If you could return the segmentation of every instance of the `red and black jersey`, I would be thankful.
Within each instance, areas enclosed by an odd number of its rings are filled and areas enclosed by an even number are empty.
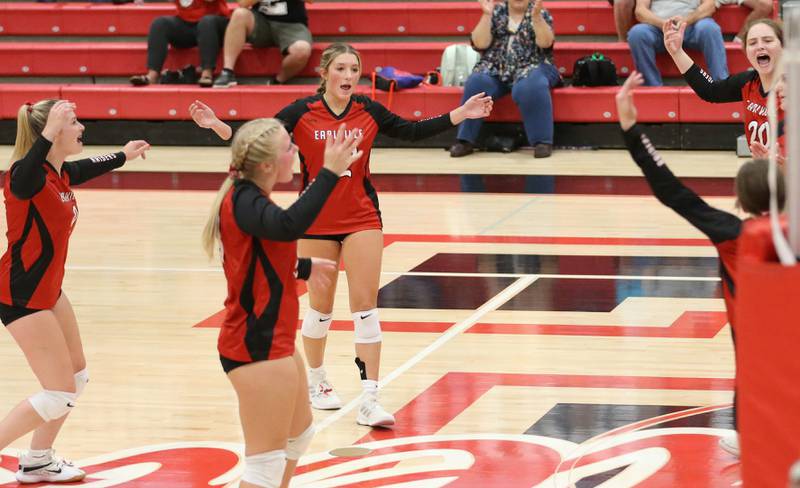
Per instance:
[[[325,139],[334,137],[340,125],[344,122],[347,131],[357,131],[362,139],[358,147],[364,153],[339,180],[329,202],[322,210],[307,234],[317,235],[346,234],[369,229],[380,229],[382,225],[377,194],[370,178],[369,160],[373,142],[378,133],[413,141],[432,136],[453,127],[448,114],[417,122],[407,121],[391,112],[379,103],[361,95],[353,95],[346,109],[339,115],[334,114],[327,105],[322,95],[317,95],[298,100],[281,111],[275,116],[284,122],[299,148],[304,187],[317,175],[324,162]]]
[[[631,155],[641,170],[658,200],[679,214],[707,236],[715,246],[719,256],[722,287],[729,323],[734,327],[735,292],[738,239],[742,230],[742,220],[737,216],[712,207],[674,176],[647,137],[638,126],[634,126],[623,133],[624,140]]]
[[[54,306],[60,294],[68,248],[69,239],[78,217],[78,208],[70,185],[77,185],[122,165],[126,160],[123,152],[63,164],[60,173],[45,159],[52,143],[40,136],[23,159],[14,163],[6,176],[4,187],[8,248],[0,260],[0,303],[34,309],[48,309]]]
[[[178,17],[187,22],[194,23],[198,23],[205,15],[217,15],[229,17],[231,12],[226,0],[174,0],[177,10]]]
[[[768,148],[770,131],[768,119],[767,100],[768,95],[764,90],[758,73],[752,70],[735,74],[724,80],[715,80],[703,70],[695,64],[684,74],[684,78],[701,99],[714,103],[723,103],[739,101],[743,102],[743,115],[748,145],[759,142]],[[781,125],[784,119],[784,112],[778,108],[777,119]],[[781,146],[781,152],[785,154],[785,147]]]
[[[252,181],[239,179],[225,196],[220,207],[219,225],[224,271],[227,282],[227,296],[225,300],[225,317],[218,341],[219,354],[227,359],[240,362],[278,359],[293,355],[299,308],[296,290],[296,273],[304,280],[310,271],[310,260],[304,259],[298,263],[295,240],[302,236],[312,222],[337,182],[337,175],[324,168],[303,195],[289,208],[284,210],[275,204]]]

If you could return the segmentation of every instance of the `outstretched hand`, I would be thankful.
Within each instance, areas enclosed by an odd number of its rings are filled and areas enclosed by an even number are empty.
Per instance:
[[[145,152],[151,148],[150,144],[143,140],[133,140],[135,141],[130,141],[123,147],[123,151],[126,157],[126,161],[131,161],[135,159],[140,156],[144,159],[146,159],[146,155]]]
[[[341,124],[333,138],[327,138],[325,142],[324,159],[324,167],[332,171],[339,176],[343,174],[353,162],[357,160],[363,155],[363,151],[358,150],[358,144],[361,139],[361,133],[357,130],[353,130],[347,131],[345,124]]]
[[[619,122],[623,130],[628,130],[636,123],[637,111],[633,98],[633,90],[644,84],[644,79],[641,73],[633,71],[615,96]]]
[[[494,0],[479,0],[479,3],[481,7],[483,13],[490,16],[492,15],[495,5],[495,4]]]
[[[484,118],[490,115],[493,106],[493,102],[492,97],[485,95],[485,93],[481,92],[469,98],[462,106],[464,119],[473,119]]]
[[[215,123],[219,122],[219,119],[211,108],[199,100],[195,100],[189,107],[189,111],[192,118],[197,125],[202,128],[212,128]]]
[[[684,36],[687,24],[681,17],[673,17],[664,22],[663,27],[664,42],[665,48],[670,55],[673,56],[680,52],[683,48]]]

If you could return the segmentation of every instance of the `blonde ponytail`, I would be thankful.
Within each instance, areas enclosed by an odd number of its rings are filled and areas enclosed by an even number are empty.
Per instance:
[[[32,147],[36,139],[42,132],[46,124],[50,110],[58,100],[52,99],[46,99],[33,104],[25,103],[19,108],[17,118],[17,132],[14,149],[12,153],[12,163],[23,158]]]
[[[229,168],[229,175],[222,184],[213,203],[201,237],[202,246],[209,258],[213,258],[215,246],[220,237],[219,224],[219,215],[222,202],[236,180],[240,178],[251,179],[254,173],[254,167],[264,162],[275,162],[280,149],[277,143],[277,136],[283,126],[279,120],[272,118],[263,118],[247,122],[235,133],[231,146],[231,160]]]

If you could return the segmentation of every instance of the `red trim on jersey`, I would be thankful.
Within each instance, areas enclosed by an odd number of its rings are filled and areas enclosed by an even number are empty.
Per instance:
[[[4,195],[6,211],[8,248],[0,260],[0,303],[34,309],[51,309],[60,297],[69,240],[78,216],[78,207],[66,172],[59,173],[49,164],[43,164],[45,175],[45,186],[31,199],[18,199],[10,190],[11,177],[7,177],[4,184]]]

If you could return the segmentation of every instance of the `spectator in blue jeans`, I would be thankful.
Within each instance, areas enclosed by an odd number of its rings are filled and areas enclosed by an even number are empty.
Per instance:
[[[688,24],[685,32],[683,46],[687,48],[701,51],[706,61],[709,73],[716,81],[729,77],[725,48],[720,27],[711,17],[716,9],[715,0],[637,0],[635,12],[637,19],[640,23],[633,26],[628,33],[628,41],[636,69],[644,76],[645,86],[663,86],[662,77],[656,65],[656,53],[665,52],[663,32],[664,23],[671,22],[677,24],[682,21]]]
[[[474,95],[483,92],[496,100],[510,93],[522,116],[528,141],[534,148],[534,157],[539,158],[549,157],[552,153],[553,135],[553,113],[550,89],[561,83],[561,77],[553,62],[554,35],[551,14],[542,8],[542,0],[509,0],[497,4],[492,0],[479,0],[482,10],[482,16],[471,34],[472,45],[482,53],[481,58],[466,81],[462,102]],[[457,136],[458,140],[450,149],[450,157],[460,157],[472,154],[483,120],[465,120],[459,127]]]

